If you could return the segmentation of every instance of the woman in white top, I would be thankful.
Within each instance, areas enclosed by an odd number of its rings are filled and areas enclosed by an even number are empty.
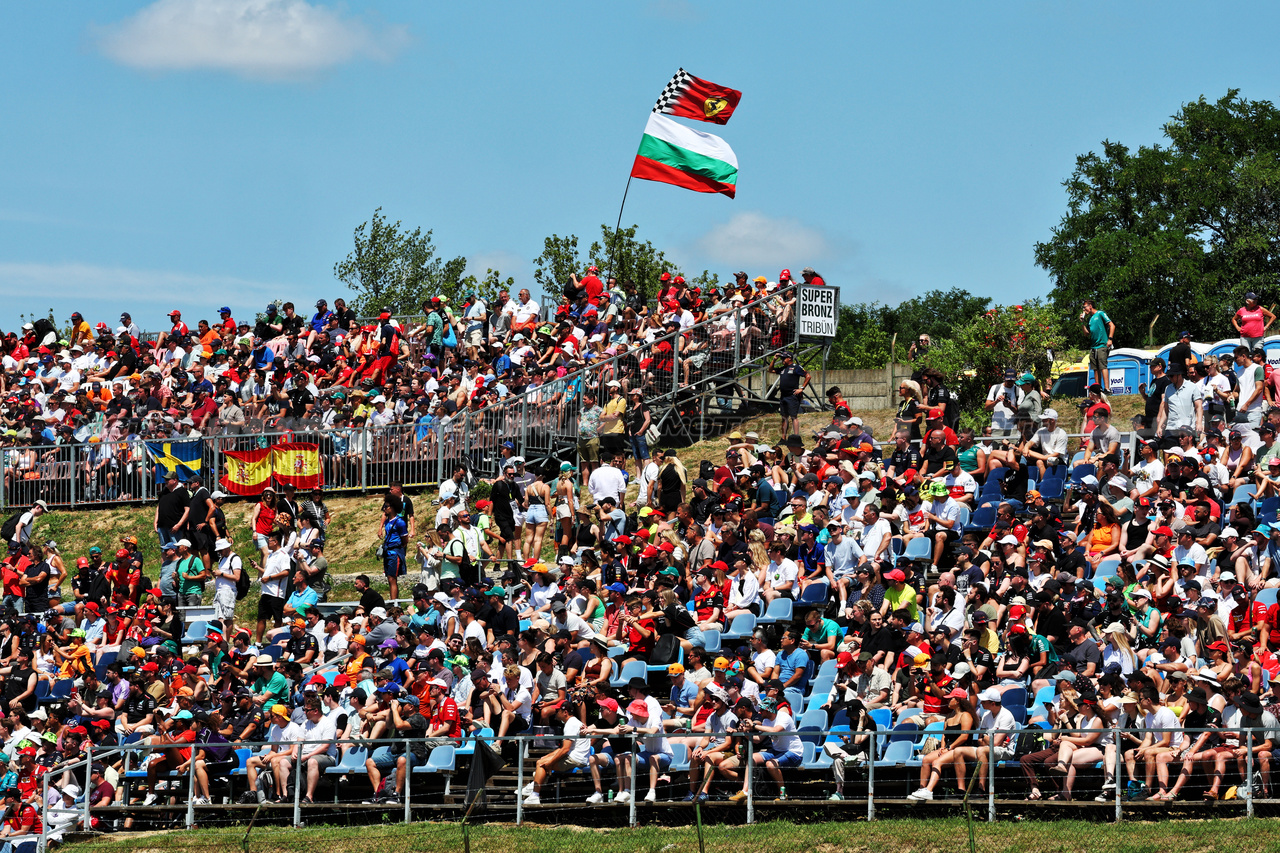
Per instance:
[[[1106,723],[1100,711],[1098,698],[1093,695],[1081,695],[1079,699],[1080,714],[1074,725],[1087,731],[1064,735],[1059,740],[1059,751],[1057,763],[1053,770],[1065,774],[1062,791],[1048,799],[1069,801],[1078,767],[1092,765],[1106,757],[1100,743]]]
[[[1122,624],[1117,622],[1109,624],[1102,630],[1107,639],[1107,645],[1102,649],[1103,663],[1104,670],[1113,663],[1119,664],[1122,676],[1131,675],[1137,666],[1137,659],[1132,649],[1129,637]]]

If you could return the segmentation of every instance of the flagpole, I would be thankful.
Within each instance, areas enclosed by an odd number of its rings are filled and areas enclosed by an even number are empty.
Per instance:
[[[616,253],[618,242],[619,233],[622,216],[633,175],[629,175],[615,227],[615,231],[610,250],[610,257],[605,279],[606,284],[609,277],[615,273],[614,265],[616,261]]]

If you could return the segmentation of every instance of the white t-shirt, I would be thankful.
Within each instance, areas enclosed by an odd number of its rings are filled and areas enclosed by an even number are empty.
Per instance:
[[[659,471],[658,465],[654,461],[649,461],[641,471],[637,481],[639,489],[636,502],[638,506],[642,507],[647,506],[649,497],[648,493],[650,484],[657,478]]]
[[[303,753],[309,753],[316,745],[311,741],[333,741],[336,737],[336,718],[328,716],[323,716],[313,724],[309,718],[302,724],[300,733],[299,740],[308,742],[302,748]],[[336,744],[331,743],[325,752],[329,757],[337,758],[338,752]]]
[[[1170,745],[1174,748],[1181,747],[1184,736],[1177,718],[1169,708],[1161,706],[1153,713],[1144,713],[1144,727],[1148,729],[1174,729]],[[1163,733],[1155,734],[1157,738],[1162,737]]]
[[[889,522],[881,516],[873,526],[864,528],[860,543],[863,553],[870,559],[874,559],[885,537],[891,536],[891,528]]]
[[[621,502],[621,498],[625,493],[627,486],[627,479],[622,471],[610,465],[603,465],[591,473],[588,482],[588,489],[597,504],[606,497],[613,497]]]
[[[1015,730],[1020,728],[1012,714],[1008,709],[1001,707],[994,717],[988,710],[982,708],[979,724],[979,731],[997,730],[1007,732]],[[1005,741],[1001,744],[1007,746],[1012,735],[1005,735]]]
[[[568,756],[569,762],[575,764],[586,764],[591,746],[591,738],[579,738],[573,741],[573,746]],[[583,725],[580,719],[572,715],[565,723],[563,735],[566,738],[574,738],[580,735]]]
[[[776,654],[771,650],[767,649],[761,652],[754,653],[752,657],[753,664],[757,672],[763,675],[776,665]]]
[[[767,578],[773,589],[788,583],[794,583],[798,575],[798,566],[794,561],[784,557],[781,562],[770,562],[767,574]]]
[[[522,684],[517,686],[513,691],[504,680],[503,687],[506,702],[518,704],[517,713],[528,723],[531,716],[532,695],[529,689]]]
[[[775,726],[782,725],[783,731],[771,735],[771,745],[772,751],[782,753],[801,753],[803,749],[802,742],[796,733],[796,725],[793,717],[784,709],[779,709],[773,722]]]
[[[1007,401],[1011,408],[1007,407],[1001,403],[997,403],[992,411],[992,430],[1013,430],[1015,426],[1014,414],[1024,395],[1018,386],[1007,387],[1000,382],[990,388],[986,398],[987,402],[1002,400]]]

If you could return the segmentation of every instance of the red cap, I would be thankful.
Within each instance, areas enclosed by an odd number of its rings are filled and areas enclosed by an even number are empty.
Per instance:
[[[659,553],[658,549],[651,545],[645,547],[641,554],[641,558],[650,558],[657,555]]]
[[[109,728],[111,724],[109,721],[101,719],[90,721],[90,725],[99,728]]]
[[[486,510],[492,507],[492,502],[486,499],[476,500],[476,508],[482,510]]]
[[[905,573],[897,569],[893,569],[884,575],[885,579],[896,582],[904,582],[906,578]]]
[[[675,547],[671,542],[664,541],[658,547],[659,550],[668,553],[674,553]]]
[[[966,699],[970,696],[966,690],[959,688],[954,688],[945,695],[947,699]]]
[[[612,540],[615,544],[630,545],[633,541],[631,537],[626,535],[622,535],[617,537]]]
[[[651,532],[647,529],[642,529],[636,533],[634,538],[638,538],[647,541],[651,536]]]
[[[927,415],[927,419],[941,419],[944,413],[942,408],[935,407],[928,410]]]
[[[312,684],[328,684],[327,679],[323,675],[317,674],[307,683]]]
[[[349,679],[347,675],[343,674],[339,674],[334,678],[333,686],[338,687],[346,687],[349,683]]]
[[[99,606],[96,602],[88,602],[84,605],[86,609],[92,610],[94,612],[99,612]]]
[[[88,559],[84,557],[79,557],[76,562],[77,568],[81,568],[89,566],[90,564]]]
[[[1027,633],[1027,629],[1025,625],[1021,623],[1013,624],[1008,630],[1012,634],[1022,635]]]
[[[850,665],[855,660],[852,654],[848,652],[840,652],[836,658],[838,667],[842,667]]]
[[[728,572],[730,567],[723,560],[717,560],[710,564],[710,569]]]
[[[663,272],[660,276],[660,281],[669,281],[671,277],[668,272]]]
[[[181,312],[179,310],[175,309],[168,313],[168,316],[172,317],[176,315],[180,316]]]
[[[791,274],[789,269],[783,269],[779,275],[779,281],[786,281],[791,280]]]
[[[674,282],[678,284],[682,284],[686,282],[682,276],[676,276],[674,280]]]
[[[83,726],[78,725],[67,729],[67,734],[88,735],[87,729]]]
[[[539,561],[535,558],[530,558],[523,563],[522,566],[525,569],[530,569],[537,565]]]
[[[129,552],[125,549],[121,548],[116,553],[116,559],[124,559],[129,556]]]
[[[383,312],[379,314],[379,320],[388,320],[391,316],[389,312]]]
[[[179,672],[184,675],[193,675],[198,674],[198,670],[194,666],[188,665],[180,669]]]
[[[154,672],[158,671],[158,665],[154,662],[149,662],[140,667],[140,670],[144,672]]]
[[[152,588],[147,590],[148,594],[158,597],[163,597],[164,594],[162,589],[156,588]]]
[[[1171,538],[1175,535],[1171,528],[1165,525],[1162,525],[1154,530],[1154,535],[1164,535]]]
[[[1229,648],[1225,641],[1219,640],[1208,645],[1207,648],[1225,653],[1229,652]]]

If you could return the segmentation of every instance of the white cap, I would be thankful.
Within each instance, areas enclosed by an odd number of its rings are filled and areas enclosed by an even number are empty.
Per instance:
[[[1189,485],[1193,487],[1195,486],[1199,486],[1203,488],[1208,489],[1209,485],[1208,481],[1202,477],[1197,477],[1191,481]]]
[[[863,422],[860,417],[854,416],[844,422],[844,426],[863,426]]]
[[[384,403],[387,402],[385,396],[381,395],[376,395],[371,402],[375,404],[380,402]]]
[[[1001,538],[997,543],[1001,545],[1018,545],[1019,543],[1016,537],[1011,534],[1008,534]]]
[[[216,500],[228,497],[228,495],[220,490],[216,490],[211,493],[210,498]]]
[[[1237,579],[1233,572],[1228,571],[1226,572],[1222,572],[1219,577],[1220,581],[1229,581],[1233,582]]]
[[[216,539],[214,546],[215,551],[232,548],[232,543],[226,539]]]
[[[387,619],[387,612],[385,608],[381,607],[375,607],[369,612],[370,617],[377,617],[383,619]]]
[[[1117,475],[1111,478],[1108,482],[1109,487],[1124,489],[1127,484],[1125,480],[1122,476]]]
[[[1152,596],[1146,589],[1139,587],[1130,592],[1130,596],[1133,598],[1145,598],[1150,600]]]
[[[193,544],[188,540],[184,538],[177,541],[176,545],[183,546],[190,548]]]
[[[1081,478],[1081,484],[1088,486],[1099,486],[1099,481],[1095,476],[1090,474]]]
[[[1233,527],[1228,527],[1220,533],[1222,538],[1235,537],[1239,538],[1239,532]]]
[[[1002,694],[991,686],[981,692],[978,697],[980,703],[985,703],[989,702],[1002,703]]]
[[[1043,411],[1040,417],[1041,420],[1058,419],[1058,414],[1054,408],[1048,408]]]

